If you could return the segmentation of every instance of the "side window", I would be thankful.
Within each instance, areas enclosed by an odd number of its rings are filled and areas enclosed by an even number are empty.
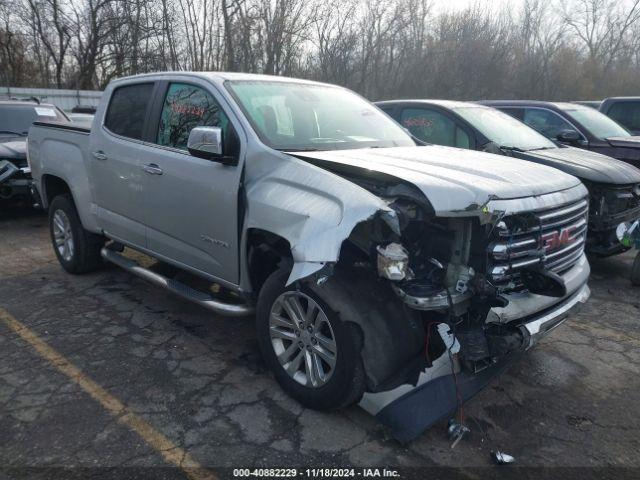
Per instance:
[[[396,111],[395,113],[396,108],[393,106],[381,106],[383,107],[379,107],[384,113],[397,120],[397,115],[395,115]]]
[[[145,83],[141,84],[129,85],[117,88],[112,94],[105,118],[105,127],[115,134],[138,140],[142,139],[145,119],[147,108],[151,99],[154,83]]]
[[[521,121],[523,120],[524,116],[524,109],[522,108],[502,107],[498,107],[498,109],[504,112]]]
[[[401,125],[408,129],[415,137],[428,143],[463,148],[470,148],[470,140],[468,135],[449,118],[439,112],[427,109],[411,108],[407,108],[402,111],[400,121]]]
[[[223,131],[223,144],[228,145],[230,135],[235,136],[228,118],[212,95],[202,88],[187,84],[173,83],[169,85],[161,113],[156,143],[160,145],[186,150],[189,134],[192,129],[199,126],[212,126],[221,127]]]
[[[565,130],[576,130],[573,126],[558,115],[550,110],[538,109],[534,109],[526,108],[524,114],[523,122],[536,130],[548,138],[555,139],[559,133]]]
[[[607,113],[608,116],[628,129],[632,131],[640,131],[640,102],[619,102],[612,105]]]

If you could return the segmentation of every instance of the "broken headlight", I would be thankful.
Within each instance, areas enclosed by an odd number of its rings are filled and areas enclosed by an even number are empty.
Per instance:
[[[398,243],[389,243],[387,246],[377,246],[377,266],[378,274],[382,277],[394,281],[400,281],[411,277],[409,266],[409,255],[407,249]]]

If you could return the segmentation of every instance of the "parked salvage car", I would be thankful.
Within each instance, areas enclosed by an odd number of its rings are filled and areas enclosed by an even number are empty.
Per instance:
[[[29,152],[36,184],[49,213],[53,248],[62,267],[74,274],[99,268],[102,257],[182,297],[226,316],[255,315],[258,340],[265,360],[283,389],[306,407],[332,410],[356,402],[391,427],[397,438],[407,441],[456,408],[458,399],[466,400],[589,297],[589,266],[584,253],[588,207],[587,190],[577,178],[545,166],[511,160],[491,154],[436,146],[417,147],[411,137],[385,114],[358,95],[340,87],[297,79],[244,74],[183,72],[134,76],[109,83],[91,129],[39,122],[29,133]],[[123,250],[124,245],[219,286],[226,299],[135,262]]]
[[[52,105],[21,101],[0,101],[0,199],[13,199],[17,198],[29,200],[31,196],[31,176],[26,154],[26,143],[28,131],[34,121],[52,120],[61,122],[69,120],[57,107]]]
[[[601,256],[608,256],[629,250],[633,246],[623,241],[625,232],[640,216],[640,170],[628,164],[600,154],[554,143],[523,123],[498,110],[473,103],[438,100],[400,100],[377,102],[378,106],[411,132],[413,136],[424,142],[447,146],[486,151],[550,166],[580,178],[590,192],[589,233],[587,239],[587,252]]]
[[[604,100],[599,107],[600,111],[627,129],[633,135],[640,136],[640,97],[611,97]]]
[[[522,121],[552,140],[568,145],[600,153],[626,162],[640,168],[640,137],[634,136],[623,127],[610,118],[593,108],[573,103],[551,102],[520,100],[493,100],[479,102],[499,109]]]

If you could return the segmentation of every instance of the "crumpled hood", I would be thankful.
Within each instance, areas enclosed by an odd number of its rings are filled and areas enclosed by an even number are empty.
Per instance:
[[[640,136],[631,136],[629,137],[611,137],[606,139],[609,144],[615,147],[640,149]]]
[[[0,159],[26,159],[26,140],[12,140],[7,142],[0,142]]]
[[[476,209],[494,199],[510,199],[542,195],[571,188],[580,184],[579,179],[549,167],[518,159],[469,150],[429,145],[422,147],[407,147],[326,151],[296,152],[292,154],[299,158],[306,158],[336,163],[384,173],[413,184],[423,192],[438,214]]]
[[[525,152],[520,156],[525,159],[529,158],[533,161],[539,162],[580,178],[591,182],[617,184],[627,184],[640,183],[640,169],[629,164],[595,152],[571,147],[561,147],[557,148]]]

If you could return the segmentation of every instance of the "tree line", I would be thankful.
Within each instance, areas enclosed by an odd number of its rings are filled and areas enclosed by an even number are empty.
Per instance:
[[[226,70],[302,77],[344,85],[372,99],[419,97],[466,99],[511,97],[571,100],[640,93],[640,0],[522,0],[497,5],[480,1],[461,11],[446,11],[435,0],[0,0],[0,85],[9,86],[101,89],[113,78],[145,72],[165,70]]]

